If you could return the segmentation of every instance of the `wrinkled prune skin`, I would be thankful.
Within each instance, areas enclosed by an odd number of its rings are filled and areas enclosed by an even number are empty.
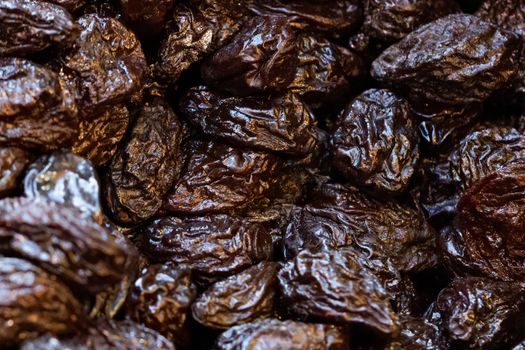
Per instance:
[[[180,108],[192,124],[200,128],[202,132],[212,137],[216,137],[238,146],[282,153],[294,156],[303,156],[309,154],[316,145],[316,119],[310,110],[296,95],[288,94],[282,97],[251,97],[239,98],[222,96],[202,86],[190,90],[180,103]]]
[[[120,0],[121,7],[125,20],[131,25],[135,32],[144,37],[154,37],[161,33],[167,21],[168,14],[172,9],[175,0],[160,0],[162,1],[152,0],[143,1],[141,0]]]
[[[13,198],[0,201],[0,234],[1,250],[15,253],[20,256],[36,262],[42,267],[51,272],[56,274],[74,286],[90,292],[97,292],[120,281],[125,272],[126,252],[123,247],[119,245],[106,229],[91,220],[83,219],[79,211],[42,198]]]
[[[71,12],[75,12],[76,11],[85,5],[88,1],[89,0],[47,0],[47,2],[53,3],[61,6],[65,8]]]
[[[289,312],[299,317],[341,324],[360,324],[386,335],[396,334],[398,330],[398,322],[396,314],[391,309],[388,294],[376,276],[363,263],[352,249],[341,249],[328,252],[313,253],[307,250],[303,250],[291,261],[287,262],[279,272],[278,277],[281,294],[281,305],[285,306]]]
[[[141,88],[147,69],[146,60],[139,41],[134,34],[127,29],[122,23],[115,19],[100,17],[94,13],[80,17],[77,22],[81,29],[80,35],[76,42],[76,48],[62,58],[63,64],[62,70],[64,75],[77,80],[78,88],[79,109],[84,116],[92,116],[103,111],[108,107],[124,101]]]
[[[272,240],[270,234],[262,224],[253,223],[246,219],[225,215],[210,215],[201,217],[188,217],[184,218],[168,217],[156,220],[149,225],[139,229],[137,233],[138,244],[144,254],[154,261],[172,261],[177,267],[191,269],[200,280],[216,280],[237,273],[258,262],[268,260],[272,255]]]
[[[274,302],[277,292],[277,275],[278,263],[272,262],[262,262],[237,274],[215,283],[196,299],[192,306],[192,315],[195,320],[206,327],[218,329],[227,329],[233,326],[271,317],[274,312]]]
[[[459,7],[455,1],[451,0],[383,0],[365,0],[364,5],[365,20],[364,23],[364,31],[369,35],[374,38],[388,42],[399,40],[419,27],[432,21],[445,16],[459,11]]]
[[[197,291],[191,279],[191,271],[177,268],[173,263],[151,265],[143,269],[140,275],[131,288],[127,304],[127,308],[132,319],[148,327],[157,331],[169,339],[179,344],[188,338],[187,322],[191,304],[196,297]]]
[[[281,160],[275,156],[264,152],[235,148],[212,141],[191,140],[183,146],[183,152],[186,156],[185,166],[180,177],[174,184],[164,203],[164,208],[169,211],[180,213],[202,214],[207,213],[222,213],[234,210],[237,211],[258,205],[258,201],[271,191],[274,186],[275,174],[282,164]]]
[[[116,152],[118,146],[125,134],[130,121],[130,114],[128,109],[123,104],[107,108],[107,110],[88,119],[82,119],[80,122],[78,138],[72,147],[72,151],[77,154],[90,160],[96,166],[102,166],[107,164]]]
[[[369,187],[373,191],[387,193],[400,193],[406,189],[412,177],[419,162],[419,142],[417,132],[410,107],[407,101],[386,90],[378,90],[372,89],[366,91],[354,99],[340,115],[333,138],[334,152],[334,167],[349,179],[365,187]]]
[[[523,36],[525,33],[525,11],[523,7],[523,2],[520,0],[484,0],[476,13],[476,15],[483,19],[496,24],[501,27],[512,31]]]
[[[23,56],[44,50],[54,44],[65,45],[73,42],[78,30],[71,15],[62,7],[47,2],[31,0],[2,0],[0,3],[0,56]]]
[[[443,349],[442,347],[441,333],[437,326],[424,319],[408,316],[400,316],[401,331],[398,337],[385,347],[385,350],[434,350]]]
[[[451,339],[475,349],[485,349],[508,348],[519,339],[525,301],[522,290],[515,284],[474,277],[462,278],[452,282],[448,287],[441,291],[435,304],[435,309],[440,315],[442,322],[442,326]]]
[[[31,198],[38,197],[42,197],[69,207],[75,208],[81,213],[83,218],[88,220],[91,218],[100,223],[103,216],[99,196],[99,188],[98,179],[95,170],[90,162],[82,158],[71,153],[57,153],[42,156],[28,167],[24,180],[24,188],[25,196]]]
[[[265,319],[267,320],[258,321],[233,327],[221,334],[217,341],[216,346],[216,350],[279,350],[283,349],[292,350],[347,350],[350,348],[348,336],[343,331],[332,325],[305,323],[288,320],[282,321],[275,319]]]
[[[384,51],[372,64],[371,76],[382,82],[405,87],[413,98],[423,98],[431,101],[452,104],[465,104],[483,101],[493,92],[501,88],[517,74],[521,40],[517,35],[500,29],[496,26],[471,15],[457,14],[442,18],[421,27]]]
[[[386,200],[380,201],[362,193],[358,189],[334,184],[327,184],[314,194],[315,201],[308,204],[302,208],[297,208],[292,211],[289,222],[285,230],[284,242],[287,256],[296,256],[302,249],[330,251],[340,247],[351,246],[359,250],[388,257],[401,272],[417,272],[435,266],[438,261],[435,249],[434,233],[421,213],[407,205],[395,200]]]
[[[297,36],[286,17],[278,16],[263,16],[249,19],[245,22],[241,30],[232,38],[231,42],[220,49],[204,62],[201,71],[202,78],[210,85],[237,96],[248,96],[253,94],[271,92],[282,92],[293,80],[299,63],[298,54]]]
[[[32,158],[30,153],[22,149],[14,147],[0,147],[0,196],[6,195],[17,187],[19,179]]]
[[[183,161],[180,148],[182,140],[183,129],[181,123],[169,104],[162,98],[154,98],[150,101],[145,103],[140,110],[126,142],[119,150],[110,164],[107,176],[108,186],[106,196],[106,202],[114,220],[122,225],[133,226],[146,220],[156,214],[163,202],[174,181],[179,175]]]
[[[57,74],[42,66],[24,59],[12,58],[0,58],[0,144],[46,151],[66,147],[75,141],[78,131],[77,107],[72,94],[62,83]]]
[[[70,290],[55,277],[29,262],[18,258],[0,257],[0,318],[2,325],[0,332],[0,343],[4,346],[16,344],[26,339],[30,339],[50,331],[55,334],[65,334],[72,333],[84,327],[86,323],[81,305]]]
[[[303,31],[312,32],[319,32],[323,34],[338,38],[347,34],[361,24],[362,18],[362,6],[359,1],[353,0],[319,1],[283,0],[256,0],[249,7],[251,11],[258,15],[283,15],[288,17],[292,26]]]
[[[300,35],[298,39],[299,57],[299,63],[297,71],[293,80],[288,89],[297,94],[313,108],[317,108],[334,103],[338,105],[347,98],[351,88],[359,82],[361,78],[365,76],[366,72],[365,63],[362,57],[357,53],[344,47],[335,44],[320,36]]]

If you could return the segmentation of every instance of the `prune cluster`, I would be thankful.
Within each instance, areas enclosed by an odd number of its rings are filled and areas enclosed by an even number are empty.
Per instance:
[[[525,349],[525,2],[521,0],[0,0],[0,349],[13,350],[485,350]]]

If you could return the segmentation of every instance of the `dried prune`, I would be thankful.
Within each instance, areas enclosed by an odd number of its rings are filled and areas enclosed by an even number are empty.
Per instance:
[[[463,14],[455,14],[437,20],[421,27],[387,49],[372,63],[371,75],[379,81],[405,87],[414,98],[422,98],[432,101],[453,104],[465,104],[483,101],[493,92],[502,87],[517,74],[521,40],[517,35],[500,29],[496,26],[471,15]]]
[[[78,138],[72,147],[73,152],[90,160],[96,166],[106,165],[111,159],[117,150],[118,145],[124,136],[128,126],[130,117],[128,109],[122,105],[118,105],[109,108],[105,111],[90,118],[81,119],[79,129],[80,129]]]
[[[364,6],[365,17],[364,26],[364,31],[372,37],[386,41],[395,41],[401,39],[414,30],[422,25],[455,12],[459,12],[459,8],[456,2],[452,0],[374,0],[366,0]]]
[[[174,0],[160,0],[162,1],[150,0],[143,1],[139,0],[120,0],[120,3],[124,17],[128,23],[130,23],[134,30],[142,36],[147,37],[155,36],[161,32],[167,20],[168,14],[171,10],[173,6]]]
[[[47,2],[53,3],[62,6],[72,12],[73,12],[79,9],[83,6],[89,1],[87,0],[47,0]]]
[[[106,229],[91,220],[83,219],[81,213],[73,208],[66,207],[57,203],[39,197],[34,199],[30,198],[21,198],[5,199],[0,202],[0,234],[1,250],[15,253],[19,256],[35,261],[42,267],[60,276],[75,286],[93,292],[97,292],[112,284],[119,282],[125,272],[126,252],[122,246],[118,245]]]
[[[484,0],[476,13],[476,15],[487,21],[492,22],[503,28],[510,30],[522,36],[525,34],[525,11],[523,8],[523,4],[521,0]]]
[[[174,180],[178,177],[182,164],[182,159],[180,147],[182,139],[182,126],[169,104],[164,99],[159,97],[145,103],[140,109],[127,141],[117,153],[110,164],[107,176],[108,187],[106,194],[106,202],[114,220],[123,225],[132,226],[152,217],[162,205],[164,198],[171,187]]]
[[[232,327],[225,332],[217,339],[216,350],[248,350],[252,349],[279,350],[283,349],[292,350],[348,350],[350,346],[348,336],[340,329],[332,325],[305,323],[293,321],[282,321],[275,319],[269,319]]]
[[[299,63],[298,54],[297,36],[286,17],[278,16],[263,16],[250,19],[245,22],[240,32],[235,35],[230,43],[220,49],[204,62],[201,72],[203,78],[207,83],[227,92],[240,96],[245,96],[256,93],[282,91],[293,81]]]
[[[292,94],[288,94],[282,97],[269,98],[249,97],[243,98],[227,97],[214,93],[204,86],[190,90],[180,103],[181,109],[192,123],[200,128],[203,132],[211,137],[216,137],[240,146],[300,156],[310,153],[315,146],[316,140],[315,128],[316,124],[315,118],[307,106],[296,96]]]
[[[0,319],[3,325],[0,331],[0,343],[4,346],[12,345],[50,331],[55,334],[62,334],[73,333],[87,324],[82,312],[82,306],[75,298],[72,292],[55,277],[47,273],[36,266],[24,260],[6,257],[0,257]]]
[[[507,348],[513,344],[519,337],[525,304],[522,290],[514,284],[503,282],[497,282],[487,279],[471,277],[455,280],[445,289],[441,291],[435,304],[435,311],[440,314],[443,328],[451,339],[475,349],[486,349]]]
[[[274,187],[275,175],[282,163],[276,156],[262,152],[235,148],[212,141],[191,140],[183,146],[183,154],[187,155],[184,169],[180,178],[176,181],[165,202],[164,208],[173,212],[197,214],[202,213],[217,213],[243,209],[257,205],[257,201],[264,197]]]
[[[88,116],[103,112],[105,108],[128,99],[132,94],[140,89],[147,69],[146,60],[139,41],[134,34],[116,19],[100,17],[94,14],[81,16],[77,21],[81,29],[80,35],[76,42],[75,49],[63,57],[63,75],[78,80],[79,109],[81,113]]]
[[[73,42],[78,30],[71,16],[65,9],[60,6],[43,1],[29,0],[2,0],[0,3],[0,56],[21,56],[41,51],[49,47],[53,44],[65,45]]]
[[[40,151],[52,150],[67,146],[74,142],[78,132],[77,108],[72,93],[62,82],[56,73],[42,66],[23,59],[11,58],[0,58],[0,144],[12,145],[17,147],[34,148]]]
[[[274,301],[277,290],[277,270],[278,264],[274,262],[262,262],[237,274],[215,283],[196,299],[192,306],[192,314],[194,319],[205,326],[212,328],[225,329],[240,324],[271,317],[274,312]]]
[[[398,330],[397,317],[390,307],[388,294],[377,278],[363,263],[360,258],[352,250],[344,248],[336,251],[313,253],[307,250],[302,251],[291,261],[285,264],[278,274],[279,283],[281,291],[281,303],[286,306],[288,311],[299,317],[326,321],[341,324],[361,324],[387,335],[395,334]]]
[[[162,265],[158,264],[149,266],[143,270],[131,289],[128,301],[128,312],[133,319],[153,329],[158,331],[169,339],[177,343],[187,341],[187,325],[188,315],[191,304],[195,298],[197,293],[196,288],[191,279],[191,271],[176,268],[174,264],[167,263]]]
[[[353,100],[345,110],[340,114],[333,137],[334,151],[334,166],[347,177],[360,185],[368,187],[377,192],[396,193],[402,192],[406,189],[419,162],[419,139],[409,104],[404,100],[388,90],[378,90],[372,89],[366,91]]]
[[[426,320],[421,318],[417,318],[409,316],[400,316],[401,332],[400,334],[396,339],[386,346],[385,350],[433,350],[442,349],[441,344],[442,346],[441,334],[437,326]]]
[[[30,162],[31,156],[27,151],[14,147],[0,147],[0,196],[5,195],[17,187],[19,178],[29,162]]]
[[[151,224],[138,230],[139,245],[144,253],[151,259],[155,261],[172,261],[180,268],[188,268],[193,270],[198,278],[216,280],[234,274],[260,261],[268,260],[272,255],[272,240],[270,235],[263,225],[251,222],[247,219],[233,217],[226,215],[209,215],[211,216],[181,218],[169,217],[156,220]]]

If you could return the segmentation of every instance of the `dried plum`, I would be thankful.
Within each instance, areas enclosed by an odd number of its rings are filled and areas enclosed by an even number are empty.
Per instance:
[[[15,147],[0,147],[0,196],[6,195],[17,187],[21,175],[30,161],[32,156],[26,151]]]

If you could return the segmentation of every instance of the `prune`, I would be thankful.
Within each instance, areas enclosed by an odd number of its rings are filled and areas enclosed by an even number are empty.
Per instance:
[[[270,235],[263,225],[251,222],[246,219],[238,218],[226,215],[209,215],[211,216],[181,218],[169,217],[156,220],[151,224],[138,230],[139,245],[145,255],[155,261],[172,261],[180,268],[188,268],[193,270],[198,278],[212,280],[216,280],[236,273],[260,261],[268,260],[272,255],[272,240]]]
[[[246,96],[256,93],[283,91],[293,80],[299,63],[298,54],[297,36],[286,17],[278,16],[263,16],[249,19],[245,22],[240,32],[235,35],[230,43],[220,49],[204,62],[201,72],[203,78],[207,83],[227,92],[240,96]]]
[[[319,108],[332,103],[339,104],[347,97],[353,84],[355,85],[366,73],[364,61],[357,53],[335,44],[319,36],[300,35],[298,39],[299,57],[299,65],[293,81],[288,88],[293,92],[297,94],[313,108]]]
[[[14,147],[0,147],[0,196],[4,196],[17,187],[19,178],[29,162],[30,162],[31,156],[27,151]]]
[[[226,97],[215,93],[204,87],[192,88],[180,103],[180,108],[190,121],[211,137],[216,137],[240,146],[300,156],[310,153],[315,146],[316,140],[315,128],[316,124],[315,118],[307,106],[303,104],[297,96],[290,94],[280,97],[269,98],[249,97],[244,98]]]
[[[93,292],[97,292],[112,284],[119,282],[125,273],[124,268],[126,261],[126,252],[103,227],[90,220],[84,219],[79,211],[42,198],[13,198],[0,201],[0,234],[1,250],[15,253],[19,256],[35,261],[42,267],[58,275],[75,286]]]
[[[0,332],[0,343],[4,346],[12,345],[50,331],[55,334],[63,334],[72,333],[84,327],[86,322],[82,312],[82,307],[70,290],[54,277],[29,262],[16,258],[0,257],[0,318],[2,325]]]
[[[88,219],[92,218],[99,222],[103,216],[99,196],[99,186],[96,173],[90,162],[82,158],[71,153],[55,153],[43,156],[33,163],[27,170],[24,180],[24,187],[25,195],[31,198],[40,196],[63,205],[75,208],[81,213],[83,218]]]
[[[362,7],[359,1],[353,0],[319,1],[283,0],[258,0],[249,6],[252,11],[259,16],[264,15],[283,15],[288,17],[292,25],[298,29],[305,31],[318,32],[338,38],[348,33],[362,22]]]
[[[182,159],[180,147],[182,139],[182,125],[168,103],[160,97],[145,103],[140,109],[127,141],[117,153],[111,163],[107,175],[108,186],[106,196],[106,202],[113,217],[120,224],[130,226],[137,224],[153,216],[159,209],[174,180],[178,177],[182,164]]]
[[[133,28],[136,32],[145,37],[150,37],[160,34],[167,20],[168,14],[171,10],[173,6],[174,0],[160,0],[162,1],[150,0],[145,1],[137,0],[120,0],[121,9],[126,20]]]
[[[0,144],[4,144],[27,148],[33,148],[44,151],[66,147],[75,141],[78,131],[77,108],[72,93],[62,83],[56,73],[42,66],[23,59],[11,58],[0,58]]]
[[[339,247],[352,246],[359,250],[376,254],[385,255],[392,260],[398,269],[405,272],[414,272],[421,271],[436,265],[438,260],[435,250],[434,232],[426,222],[424,217],[421,213],[407,205],[392,199],[380,201],[361,193],[355,188],[332,184],[327,184],[314,194],[315,201],[299,209],[293,211],[288,225],[285,232],[285,247],[287,256],[294,256],[304,249],[330,251]]]
[[[78,30],[70,14],[62,7],[47,2],[31,0],[2,0],[0,3],[0,56],[22,56],[41,51],[55,44],[65,45],[73,42]]]
[[[197,293],[196,288],[191,279],[191,271],[176,268],[173,264],[167,263],[162,265],[158,264],[149,266],[143,270],[131,289],[128,301],[128,312],[133,319],[153,329],[158,331],[169,339],[177,343],[183,343],[188,341],[187,328],[187,322],[191,304],[195,298]]]
[[[282,163],[276,156],[267,153],[235,148],[212,141],[190,140],[183,148],[183,154],[187,155],[184,169],[180,178],[175,183],[164,204],[164,208],[172,212],[199,214],[206,213],[217,213],[243,209],[257,205],[257,201],[264,197],[274,186],[274,176]]]
[[[452,0],[385,0],[366,0],[364,6],[365,17],[364,26],[364,31],[371,37],[386,41],[395,41],[401,39],[414,30],[422,25],[455,12],[459,12],[459,8],[456,2]]]
[[[473,277],[455,280],[445,289],[441,291],[435,305],[435,311],[440,314],[442,321],[442,326],[451,339],[475,349],[486,349],[507,348],[513,344],[519,337],[525,304],[522,290],[514,284]]]
[[[441,344],[442,346],[441,333],[437,326],[426,320],[421,318],[417,318],[409,316],[400,316],[401,332],[400,334],[396,339],[386,346],[385,350],[433,350],[442,349]]]
[[[123,138],[129,124],[130,116],[128,109],[122,105],[118,105],[109,108],[105,111],[90,118],[80,120],[79,134],[78,138],[72,147],[73,152],[90,160],[96,166],[102,166],[107,164],[111,159],[117,150],[117,147]]]
[[[76,11],[86,4],[88,0],[47,0],[47,2],[53,3],[62,6],[72,12]]]
[[[81,29],[80,35],[76,42],[75,49],[62,58],[63,62],[63,74],[78,80],[79,110],[87,116],[103,112],[105,108],[124,101],[141,88],[144,77],[147,69],[146,60],[139,41],[133,33],[117,20],[112,18],[104,18],[94,14],[81,16],[77,21]]]
[[[521,40],[517,35],[500,29],[496,26],[471,15],[459,14],[442,18],[421,27],[387,49],[372,63],[371,75],[379,81],[405,87],[414,98],[423,98],[431,101],[452,104],[465,104],[483,101],[493,92],[501,88],[517,74]]]
[[[275,319],[269,319],[236,326],[231,328],[222,334],[218,339],[216,345],[216,350],[279,350],[283,349],[292,350],[349,350],[349,340],[347,335],[341,330],[334,326],[322,324],[315,324],[292,321],[282,321]]]
[[[523,2],[520,0],[484,0],[476,13],[476,15],[485,20],[496,24],[501,27],[514,32],[522,36],[525,35],[525,10],[523,7]]]
[[[203,325],[211,328],[226,329],[239,324],[248,323],[257,320],[271,317],[274,312],[274,301],[277,290],[277,272],[278,264],[274,262],[262,262],[237,274],[215,283],[196,299],[192,306],[192,314],[194,319]]]
[[[365,187],[370,187],[373,191],[391,193],[400,193],[406,189],[419,162],[419,142],[417,132],[409,104],[388,90],[377,90],[373,89],[366,91],[353,100],[340,115],[333,138],[334,150],[334,166],[349,179]]]
[[[388,294],[375,275],[364,265],[361,257],[355,255],[352,250],[341,249],[336,251],[313,253],[307,250],[302,251],[291,261],[285,264],[278,274],[279,283],[281,291],[281,303],[286,306],[288,311],[299,317],[319,320],[341,324],[358,324],[365,325],[383,334],[390,335],[395,334],[398,330],[397,317],[390,307]]]

